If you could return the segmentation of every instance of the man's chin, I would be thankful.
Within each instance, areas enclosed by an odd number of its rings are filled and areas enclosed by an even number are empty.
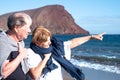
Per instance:
[[[28,38],[26,37],[23,38],[23,39],[20,40],[24,40]]]
[[[29,37],[27,36],[25,37],[23,38],[26,39]]]

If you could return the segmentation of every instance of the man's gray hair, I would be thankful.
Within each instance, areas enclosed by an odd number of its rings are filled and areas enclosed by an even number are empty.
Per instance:
[[[9,16],[8,18],[7,25],[10,30],[11,30],[16,26],[14,25],[19,26],[24,26],[26,23],[25,17],[26,18],[32,21],[30,16],[28,14],[21,12],[19,13],[15,13]]]

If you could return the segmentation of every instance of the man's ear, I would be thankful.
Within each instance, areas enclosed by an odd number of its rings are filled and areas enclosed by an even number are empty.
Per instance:
[[[15,25],[13,29],[15,32],[18,32],[18,30],[20,27],[21,26]]]

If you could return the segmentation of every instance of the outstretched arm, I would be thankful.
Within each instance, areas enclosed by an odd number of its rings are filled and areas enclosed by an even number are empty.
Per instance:
[[[91,39],[101,40],[100,41],[103,39],[103,35],[106,33],[104,32],[100,34],[91,35],[82,37],[75,38],[70,40],[71,42],[71,43],[70,47],[73,48],[78,46],[90,40]]]

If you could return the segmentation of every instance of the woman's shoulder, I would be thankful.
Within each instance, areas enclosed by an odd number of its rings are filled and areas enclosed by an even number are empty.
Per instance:
[[[40,62],[42,60],[40,56],[34,52],[31,48],[29,48],[27,49],[27,53],[28,55],[26,59],[27,63],[27,64],[29,67],[30,68],[37,66]]]
[[[31,48],[28,48],[27,51],[28,57],[31,57],[36,58],[36,57],[40,58],[40,56],[34,52]]]
[[[27,48],[27,52],[34,53],[34,52],[31,48]]]

